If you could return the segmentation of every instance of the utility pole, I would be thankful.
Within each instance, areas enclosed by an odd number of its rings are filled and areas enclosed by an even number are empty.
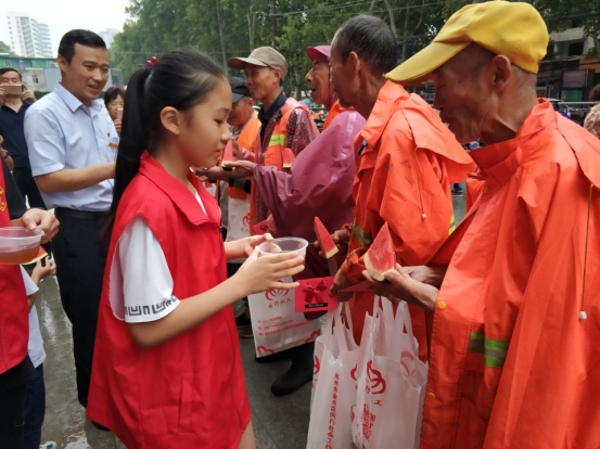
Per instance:
[[[223,66],[226,72],[228,72],[226,55],[225,46],[222,28],[220,17],[220,0],[216,0],[217,17],[219,34],[222,55],[223,61]]]
[[[275,15],[276,11],[276,0],[270,0],[270,4],[271,26],[271,47],[276,48],[275,38],[277,34],[277,19]]]

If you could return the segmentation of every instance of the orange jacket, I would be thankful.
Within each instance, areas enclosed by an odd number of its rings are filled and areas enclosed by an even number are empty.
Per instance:
[[[362,131],[357,137],[357,171],[352,193],[356,204],[356,215],[347,257],[341,269],[347,280],[354,282],[361,280],[364,267],[363,256],[384,222],[388,222],[394,240],[397,260],[402,266],[422,265],[435,251],[453,229],[453,208],[449,184],[463,180],[474,167],[471,159],[430,106],[417,95],[409,95],[401,85],[387,81],[380,91],[375,105]],[[350,303],[354,325],[355,338],[359,342],[366,312],[372,312],[373,294],[364,292],[355,294]],[[415,308],[413,312],[413,326],[419,337],[423,356],[426,350],[424,312]]]
[[[251,117],[242,130],[237,140],[237,142],[240,147],[245,149],[254,147],[258,135],[262,124],[258,118],[258,113],[254,110]],[[247,198],[246,192],[240,188],[228,186],[227,190],[228,192],[228,197],[243,200]],[[234,160],[233,151],[233,146],[231,141],[229,141],[224,151],[224,155],[221,159],[221,165],[225,162]]]
[[[543,100],[528,116],[514,139],[485,147],[470,153],[487,178],[483,193],[458,228],[431,261],[431,265],[449,265],[437,302],[431,335],[430,364],[421,441],[421,449],[531,449],[600,448],[600,427],[596,424],[600,411],[600,293],[600,193],[595,186],[600,184],[600,141],[579,126],[556,114],[549,102]],[[579,319],[583,309],[588,319]]]
[[[340,106],[339,101],[340,100],[336,100],[329,111],[327,117],[323,126],[323,131],[325,131],[330,125],[337,116],[343,112],[353,108],[347,108]]]

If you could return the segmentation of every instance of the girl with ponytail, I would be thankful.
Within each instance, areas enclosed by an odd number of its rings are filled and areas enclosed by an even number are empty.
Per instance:
[[[238,339],[231,304],[241,297],[274,288],[294,288],[296,284],[283,284],[277,280],[302,272],[304,260],[289,253],[258,258],[255,247],[271,236],[257,236],[224,244],[220,235],[220,212],[217,204],[191,172],[190,166],[214,166],[230,137],[227,121],[232,96],[228,81],[220,67],[206,55],[190,50],[176,50],[165,55],[153,65],[135,73],[127,88],[123,124],[116,168],[114,196],[106,232],[110,243],[101,301],[87,414],[90,419],[111,429],[128,448],[174,448],[255,449],[255,444],[243,374]],[[250,255],[235,277],[227,279],[226,261]]]

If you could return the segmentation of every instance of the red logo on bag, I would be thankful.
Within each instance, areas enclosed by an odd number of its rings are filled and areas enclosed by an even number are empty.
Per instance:
[[[361,415],[362,432],[367,441],[369,441],[371,436],[373,426],[377,416],[370,412],[370,408],[367,404],[363,404],[363,411]]]
[[[242,222],[243,232],[249,232],[250,227],[251,213],[252,212],[248,212],[248,214],[243,217]]]
[[[289,290],[288,289],[284,289],[276,288],[277,289],[272,289],[267,291],[265,295],[268,300],[272,301],[282,299],[286,297],[289,292]],[[280,279],[278,282],[282,282]]]
[[[352,369],[350,373],[351,377],[354,381],[357,381],[356,373],[357,371],[357,363],[353,369]]]
[[[383,394],[386,389],[386,383],[382,376],[381,372],[372,368],[372,360],[367,363],[367,375],[371,383],[370,389],[373,394]],[[379,388],[378,392],[376,390]]]
[[[322,331],[318,330],[312,333],[308,339],[306,339],[305,343],[309,343],[313,341],[318,337],[320,336],[321,332]]]
[[[415,357],[411,352],[407,351],[403,351],[401,355],[400,363],[405,375],[408,377],[412,377],[416,376],[416,371],[414,361]],[[409,364],[411,367],[413,368],[409,368]]]
[[[267,348],[264,346],[259,346],[256,348],[259,355],[260,356],[262,357],[263,356],[274,354],[274,350]]]
[[[313,375],[315,375],[319,373],[320,371],[320,362],[317,356],[314,356],[315,361],[314,362],[314,366]]]

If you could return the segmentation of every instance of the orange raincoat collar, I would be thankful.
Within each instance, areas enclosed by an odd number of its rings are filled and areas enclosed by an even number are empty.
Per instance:
[[[535,137],[540,133],[551,132],[556,128],[556,114],[549,102],[542,100],[529,114],[513,139],[486,146],[471,152],[470,155],[477,164],[483,176],[487,181],[487,185],[490,190],[494,190],[507,182],[520,166],[524,156],[523,152],[526,142]]]
[[[408,92],[399,84],[387,80],[380,90],[374,106],[361,133],[362,138],[369,144],[363,151],[368,152],[377,146],[377,144],[384,133],[385,128],[393,115],[398,109],[398,104],[407,100],[409,96]]]
[[[441,122],[432,120],[432,117],[422,113],[421,105],[414,101],[410,101],[411,97],[403,86],[388,80],[379,91],[378,98],[360,136],[369,144],[361,151],[367,153],[375,148],[384,134],[385,129],[392,117],[400,109],[407,120],[416,148],[428,150],[457,163],[463,165],[474,165],[468,153],[455,141],[451,143],[448,140],[447,130]],[[449,143],[446,145],[439,145],[444,141]]]

